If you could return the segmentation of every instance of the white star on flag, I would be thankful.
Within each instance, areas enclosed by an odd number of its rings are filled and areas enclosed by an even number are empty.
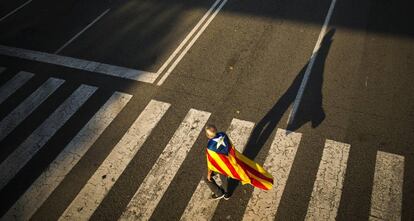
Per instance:
[[[216,143],[216,149],[218,149],[222,144],[225,148],[226,146],[226,145],[224,141],[224,136],[221,136],[217,138],[213,138],[213,139]]]

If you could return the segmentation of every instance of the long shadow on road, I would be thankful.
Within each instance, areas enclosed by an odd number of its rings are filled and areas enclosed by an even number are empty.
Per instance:
[[[335,29],[328,31],[325,35],[320,48],[317,52],[317,56],[313,67],[300,104],[296,116],[292,123],[287,129],[291,131],[295,131],[308,122],[311,122],[312,127],[314,128],[320,125],[325,118],[325,114],[322,105],[322,94],[323,72],[326,59],[335,33]],[[243,154],[251,159],[255,159],[262,148],[276,128],[282,117],[292,104],[296,97],[304,75],[309,63],[309,61],[301,70],[287,90],[267,113],[256,125],[250,137]],[[232,193],[238,185],[238,181],[232,180],[229,184],[229,191]]]

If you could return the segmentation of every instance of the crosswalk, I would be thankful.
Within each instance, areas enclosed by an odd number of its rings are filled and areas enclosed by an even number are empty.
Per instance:
[[[68,143],[50,164],[16,200],[0,216],[0,220],[29,220],[49,198],[83,157],[109,126],[117,120],[117,116],[127,107],[133,96],[122,92],[115,91]],[[152,99],[142,111],[92,175],[86,178],[87,182],[72,199],[68,199],[70,203],[60,216],[58,220],[89,220],[107,196],[129,164],[137,155],[158,124],[165,119],[165,115],[170,111],[172,104]],[[196,141],[202,134],[203,128],[210,118],[211,113],[201,110],[189,109],[187,113],[142,182],[131,195],[129,202],[121,213],[119,220],[149,220],[178,172],[183,167],[183,163]],[[246,207],[239,210],[243,213],[243,220],[274,220],[277,213],[298,148],[301,144],[302,134],[278,128],[274,137],[263,166],[274,176],[274,187],[269,191],[254,189]],[[28,164],[45,145],[90,99],[97,91],[99,87],[81,84],[19,145],[0,163],[0,191],[5,188],[24,166]],[[347,165],[351,144],[326,139],[306,214],[306,220],[335,220],[340,205],[343,186],[346,177]],[[371,203],[370,220],[401,220],[402,193],[404,174],[404,156],[378,151],[376,161]],[[0,121],[0,142],[10,135],[31,113],[42,105],[44,101],[66,83],[63,79],[49,78]],[[209,200],[210,191],[201,178],[188,202],[173,202],[186,204],[180,220],[211,220],[217,208],[219,201]],[[226,130],[237,149],[242,152],[256,123],[234,118]],[[0,104],[11,97],[20,88],[34,78],[37,74],[26,72],[20,72],[0,86]],[[0,73],[6,68],[0,67]]]
[[[272,220],[275,216],[291,169],[301,138],[301,134],[287,131],[282,129],[278,129],[274,140],[273,140],[269,154],[265,161],[264,166],[274,177],[274,187],[268,193],[257,189],[255,189],[251,198],[246,208],[246,212],[244,214],[243,220],[255,220],[259,218],[262,220]],[[269,205],[272,205],[272,209],[268,209]]]
[[[132,96],[122,93],[116,92],[81,130],[49,166],[29,188],[9,210],[7,214],[3,217],[7,220],[11,219],[14,217],[19,220],[28,220],[33,214],[50,195],[70,171],[83,156],[112,121],[128,102]]]
[[[26,99],[4,119],[0,122],[0,139],[3,139],[23,121],[29,115],[56,90],[65,82],[59,79],[50,78]],[[27,78],[19,78],[17,83],[15,78],[9,80],[15,85],[22,85],[19,83],[26,81]],[[14,89],[17,87],[8,87],[12,84],[7,84],[5,90]]]
[[[325,146],[317,175],[307,213],[305,220],[317,220],[321,219],[326,220],[334,220],[338,209],[340,200],[342,187],[345,176],[347,161],[349,153],[350,145],[330,140],[326,140]]]
[[[404,157],[399,155],[378,151],[376,158],[376,164],[374,178],[374,182],[371,200],[372,202],[369,220],[401,220],[402,196],[404,169]]]
[[[16,75],[10,80],[0,89],[0,105],[4,101],[12,94],[29,80],[33,77],[33,74],[32,73],[24,72],[20,72]],[[1,70],[0,68],[0,72],[2,72],[4,68],[2,68]]]

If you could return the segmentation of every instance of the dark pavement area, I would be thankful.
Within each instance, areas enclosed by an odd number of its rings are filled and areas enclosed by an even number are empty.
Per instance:
[[[0,87],[20,71],[28,71],[37,75],[0,105],[0,121],[51,76],[67,80],[64,84],[0,143],[0,162],[4,160],[24,139],[52,113],[54,109],[82,83],[99,87],[98,92],[52,138],[0,193],[0,216],[4,214],[45,169],[111,95],[115,90],[134,95],[132,100],[35,214],[32,220],[55,220],[59,217],[142,111],[151,99],[170,103],[171,107],[92,216],[91,220],[117,220],[187,113],[190,108],[211,112],[209,123],[215,123],[220,130],[227,130],[233,117],[257,123],[244,153],[258,162],[264,162],[277,128],[289,129],[303,134],[276,216],[275,220],[301,220],[305,217],[326,138],[351,145],[337,220],[368,220],[377,150],[405,156],[401,220],[414,220],[414,113],[414,17],[408,0],[387,1],[383,0],[338,0],[297,113],[292,125],[287,124],[289,114],[328,10],[332,1],[278,0],[229,0],[163,84],[159,86],[80,70],[0,55],[0,66],[8,68],[0,75]],[[34,1],[0,23],[0,45],[53,53],[103,12],[110,8],[107,14],[59,53],[61,55],[153,72],[157,71],[215,1],[156,0],[152,1],[138,0]],[[206,169],[204,150],[207,140],[200,135],[153,214],[152,220],[179,220]],[[221,201],[212,220],[241,220],[253,190],[249,185],[238,185],[230,201]],[[0,4],[0,18],[26,1],[3,0]]]

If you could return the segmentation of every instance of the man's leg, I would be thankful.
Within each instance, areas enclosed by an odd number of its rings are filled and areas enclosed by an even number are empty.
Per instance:
[[[218,185],[217,184],[213,178],[212,176],[211,181],[209,181],[205,176],[205,182],[213,193],[214,193],[214,195],[218,197],[224,195],[224,192],[222,188]]]
[[[224,199],[228,200],[230,198],[231,194],[229,191],[229,182],[233,179],[224,175],[220,174],[220,178],[222,182],[222,188],[224,192]]]
[[[222,186],[221,187],[225,194],[226,193],[228,192],[228,182],[229,178],[226,176],[222,174],[220,174],[220,178],[222,182]]]

